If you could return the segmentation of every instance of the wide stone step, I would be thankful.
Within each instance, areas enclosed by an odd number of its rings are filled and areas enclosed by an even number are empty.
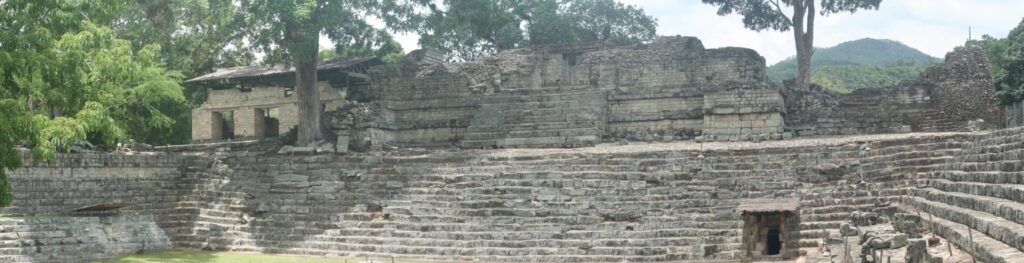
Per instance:
[[[1024,203],[1024,185],[1016,184],[995,184],[971,182],[958,182],[942,179],[931,179],[927,181],[928,186],[937,189],[948,192],[956,192],[982,196],[986,196],[1009,200],[1020,203]]]
[[[929,218],[930,226],[930,230],[940,236],[971,254],[980,262],[993,263],[1011,263],[1024,262],[1024,254],[1018,249],[998,240],[974,230],[969,235],[968,230],[969,226],[948,220],[935,214],[930,217],[927,213],[923,213],[921,218]],[[905,211],[917,211],[913,208],[904,208]]]
[[[1024,226],[992,214],[964,208],[926,199],[922,197],[909,197],[908,200],[916,207],[925,212],[972,228],[978,230],[974,235],[983,234],[989,236],[1019,250],[1024,247]]]
[[[569,137],[592,136],[599,136],[602,132],[592,126],[590,127],[571,128],[561,129],[549,129],[543,130],[539,129],[535,130],[511,131],[487,132],[467,132],[465,135],[465,140],[491,140],[500,141],[512,138],[527,138],[550,137]]]
[[[988,213],[1019,224],[1024,224],[1024,203],[1021,203],[1005,199],[954,192],[947,192],[932,188],[927,188],[923,189],[918,189],[916,195],[934,201],[938,201],[947,204],[967,209]]]
[[[958,182],[973,182],[993,184],[1024,184],[1024,171],[1007,172],[997,171],[942,171],[934,174],[929,178],[938,179],[943,179]]]

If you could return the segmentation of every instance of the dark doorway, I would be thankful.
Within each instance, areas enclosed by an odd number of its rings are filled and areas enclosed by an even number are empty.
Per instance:
[[[779,229],[775,228],[772,228],[767,231],[766,237],[767,239],[765,245],[765,255],[776,255],[780,254],[782,247],[781,237],[780,236]]]
[[[263,109],[264,127],[264,137],[275,137],[279,136],[279,108],[269,108],[264,110]]]
[[[211,125],[212,133],[212,139],[217,140],[227,140],[234,139],[234,124],[233,111],[226,111],[224,112],[213,112],[212,115]]]

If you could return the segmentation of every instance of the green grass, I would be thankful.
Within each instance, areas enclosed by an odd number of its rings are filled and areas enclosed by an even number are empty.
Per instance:
[[[104,261],[100,261],[97,263],[352,263],[371,262],[363,259],[326,258],[295,256],[271,255],[249,253],[225,252],[191,251],[166,251],[162,252],[144,254],[130,255]],[[388,263],[393,262],[389,259],[370,260],[373,262]],[[417,263],[413,261],[403,261],[395,260],[394,263]]]

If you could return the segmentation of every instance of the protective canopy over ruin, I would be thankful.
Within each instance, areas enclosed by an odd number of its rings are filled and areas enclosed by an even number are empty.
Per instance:
[[[186,81],[186,85],[208,90],[208,99],[198,108],[192,111],[192,138],[195,142],[276,137],[286,133],[297,125],[298,117],[296,104],[298,99],[292,95],[294,88],[294,69],[280,65],[229,68]],[[366,73],[369,67],[382,64],[379,58],[367,57],[358,57],[323,61],[318,66],[318,73],[320,97],[325,109],[332,109],[342,104],[344,97],[343,91],[350,88],[369,85]]]

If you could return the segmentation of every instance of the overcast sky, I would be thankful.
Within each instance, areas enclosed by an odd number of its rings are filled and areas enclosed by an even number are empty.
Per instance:
[[[944,57],[945,53],[962,44],[968,37],[968,27],[972,28],[974,37],[979,38],[983,33],[1002,38],[1024,18],[1024,0],[883,0],[879,10],[861,10],[853,14],[836,14],[826,17],[818,16],[816,21],[815,46],[828,47],[847,41],[863,38],[880,38],[896,40],[936,57]],[[704,4],[699,0],[618,0],[624,3],[638,6],[658,19],[658,35],[671,35],[695,36],[701,39],[705,47],[710,48],[732,46],[752,48],[766,58],[769,65],[795,55],[792,32],[756,32],[743,28],[740,15],[717,16],[715,7]],[[407,52],[417,48],[417,36],[400,34],[397,38]]]

